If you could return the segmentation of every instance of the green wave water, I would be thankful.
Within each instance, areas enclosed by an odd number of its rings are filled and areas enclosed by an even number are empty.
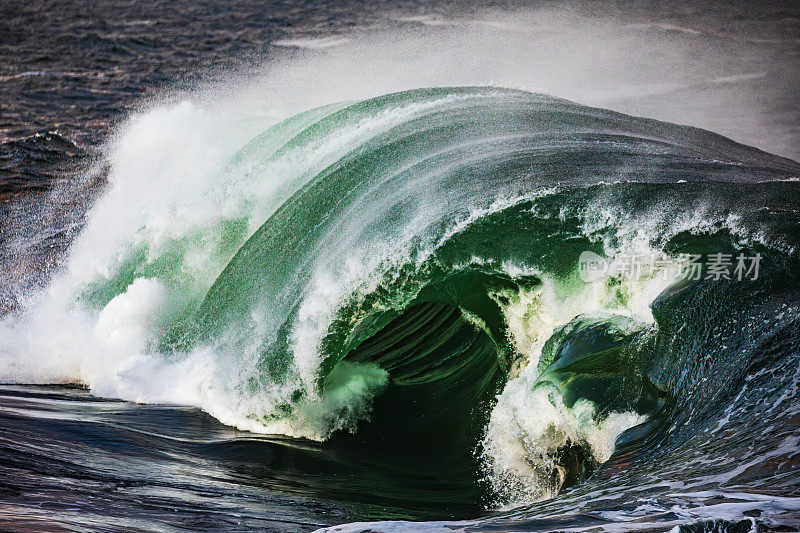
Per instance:
[[[309,439],[335,457],[320,485],[358,463],[361,475],[347,480],[347,500],[386,502],[409,511],[406,517],[476,518],[489,506],[517,506],[559,497],[565,506],[603,487],[635,487],[670,470],[695,479],[697,490],[724,485],[781,492],[799,479],[793,469],[775,475],[736,469],[737,460],[768,470],[781,442],[756,436],[744,445],[740,436],[779,424],[777,410],[748,423],[747,416],[770,402],[796,402],[796,396],[780,396],[797,382],[795,374],[779,372],[798,362],[797,320],[800,165],[701,130],[623,115],[525,91],[467,87],[414,90],[309,110],[232,144],[206,180],[163,194],[152,211],[131,213],[119,233],[108,230],[112,215],[130,211],[124,187],[111,179],[110,189],[92,210],[64,270],[22,314],[3,323],[15,338],[4,354],[4,376],[23,381],[80,381],[96,392],[144,402],[173,402],[200,406],[222,421],[243,429]],[[759,279],[677,281],[664,275],[665,264],[636,280],[617,275],[587,283],[580,278],[579,258],[587,250],[613,261],[631,254],[664,254],[676,264],[683,254],[761,254]],[[57,323],[53,362],[32,366],[30,354],[42,352],[41,331]]]

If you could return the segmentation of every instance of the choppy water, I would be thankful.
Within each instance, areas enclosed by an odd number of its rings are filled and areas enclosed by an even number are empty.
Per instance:
[[[783,6],[761,6],[757,16],[720,4],[673,9],[618,4],[597,15],[578,7],[405,5],[387,6],[99,5],[87,13],[33,3],[6,18],[4,91],[14,103],[4,115],[0,361],[1,523],[10,529],[115,529],[418,530],[788,530],[799,527],[798,313],[800,170],[797,153],[797,13]],[[586,251],[616,267],[637,256],[643,269],[585,281],[579,268]],[[58,28],[35,45],[19,27],[28,23]],[[677,278],[690,256],[706,265],[694,281]],[[736,258],[758,258],[759,271],[736,276]],[[713,275],[713,258],[729,260],[728,276]]]

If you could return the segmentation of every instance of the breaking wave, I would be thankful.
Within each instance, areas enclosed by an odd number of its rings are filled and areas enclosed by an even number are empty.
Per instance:
[[[114,137],[107,150],[108,186],[86,214],[85,225],[45,289],[19,296],[20,305],[0,321],[0,380],[24,383],[82,383],[95,394],[148,403],[190,404],[239,429],[311,439],[373,456],[376,466],[436,476],[444,499],[513,507],[551,498],[589,478],[627,490],[673,467],[695,480],[697,489],[724,484],[741,489],[772,482],[778,492],[796,481],[796,470],[781,476],[784,454],[798,433],[770,434],[777,417],[797,412],[798,313],[799,165],[698,129],[624,115],[526,91],[485,87],[420,89],[312,108],[273,124],[217,114],[186,100],[135,115]],[[718,253],[762,258],[757,278],[682,280],[671,274],[688,254],[706,258]],[[637,278],[615,275],[585,282],[579,272],[580,255],[588,250],[613,263],[628,257],[665,257]]]

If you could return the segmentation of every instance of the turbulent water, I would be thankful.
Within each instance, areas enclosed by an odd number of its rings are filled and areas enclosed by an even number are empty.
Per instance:
[[[352,88],[346,77],[303,95],[293,93],[317,58],[277,68],[289,86],[263,94],[264,84],[238,80],[233,98],[217,86],[203,94],[153,102],[119,125],[78,179],[57,186],[44,207],[22,195],[4,207],[0,337],[0,525],[14,529],[171,530],[306,530],[332,526],[333,531],[580,530],[790,531],[800,529],[800,164],[701,129],[623,114],[535,92],[494,86],[432,86],[397,91]],[[81,149],[55,134],[14,143],[29,153],[82,158]],[[338,38],[285,40],[283,47],[335,48]],[[608,275],[586,277],[586,256],[610,267]],[[729,259],[732,269],[715,275],[714,260]],[[696,276],[687,276],[689,263],[702,265]]]
[[[456,517],[475,515],[486,505],[516,506],[550,498],[568,485],[583,484],[542,506],[513,511],[506,520],[539,520],[553,509],[602,510],[633,520],[642,515],[666,521],[705,516],[691,509],[700,501],[773,524],[800,507],[796,491],[798,351],[798,165],[703,131],[614,113],[524,91],[469,87],[415,90],[312,109],[230,143],[214,170],[185,179],[192,169],[153,169],[151,183],[125,181],[125,164],[142,164],[128,149],[139,130],[164,111],[191,118],[202,111],[187,105],[146,115],[123,133],[113,151],[108,190],[92,207],[66,261],[44,292],[36,292],[2,323],[4,379],[22,383],[82,383],[97,396],[197,406],[224,423],[247,431],[307,438],[310,443],[276,450],[271,477],[302,476],[305,493],[329,493],[339,483],[347,501],[388,502],[410,517],[429,517],[431,507]],[[579,255],[587,250],[613,260],[626,254],[745,254],[763,257],[757,279],[678,281],[658,274],[669,262],[638,280],[617,275],[585,283],[578,274]],[[286,455],[299,456],[300,467],[280,466]],[[334,454],[317,467],[312,460],[319,454]]]

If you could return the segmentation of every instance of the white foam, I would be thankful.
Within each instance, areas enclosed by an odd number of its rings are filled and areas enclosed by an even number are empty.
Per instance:
[[[550,498],[558,493],[564,481],[565,471],[556,461],[556,451],[567,444],[587,445],[595,459],[601,463],[609,459],[614,450],[615,439],[625,430],[644,421],[644,417],[631,412],[612,413],[596,421],[594,404],[585,400],[579,400],[571,408],[566,406],[557,390],[541,386],[532,388],[534,368],[529,366],[529,371],[508,383],[492,413],[483,445],[483,454],[487,469],[487,475],[500,505],[509,508]]]
[[[555,450],[569,442],[587,444],[597,462],[604,462],[612,455],[616,438],[625,430],[644,421],[644,417],[631,412],[614,412],[598,420],[592,402],[580,400],[571,408],[565,406],[558,391],[547,387],[533,387],[539,375],[539,359],[543,345],[556,328],[565,324],[578,315],[611,313],[629,316],[645,323],[654,322],[649,304],[671,282],[666,279],[622,280],[622,287],[601,281],[564,287],[543,276],[543,285],[533,290],[505,296],[502,306],[510,334],[519,352],[526,356],[522,367],[501,393],[491,414],[482,450],[487,475],[501,506],[514,506],[550,498],[558,492],[563,481],[563,473],[555,462]],[[628,295],[622,303],[614,294],[621,289]],[[514,272],[522,269],[508,266],[507,270]]]

